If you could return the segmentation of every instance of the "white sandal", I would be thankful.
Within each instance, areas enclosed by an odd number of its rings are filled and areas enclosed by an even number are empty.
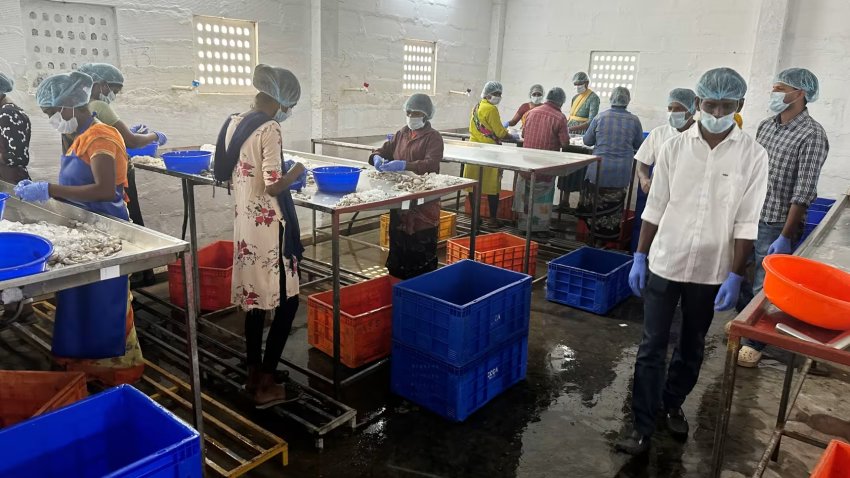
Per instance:
[[[762,352],[758,351],[753,348],[749,346],[743,346],[739,351],[737,361],[737,365],[742,367],[751,368],[756,368],[759,362],[762,357]]]

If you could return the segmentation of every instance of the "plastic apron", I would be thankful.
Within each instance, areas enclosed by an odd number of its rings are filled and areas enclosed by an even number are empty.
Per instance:
[[[125,355],[126,324],[127,316],[127,297],[129,293],[129,276],[123,276],[61,291],[56,293],[57,306],[52,347],[52,353],[57,357],[72,358],[99,359]],[[62,155],[58,181],[60,185],[71,186],[91,185],[95,182],[91,167],[74,154]],[[127,221],[129,220],[128,212],[125,204],[123,186],[118,185],[113,201],[101,202],[88,202],[68,201],[77,206],[96,213]]]

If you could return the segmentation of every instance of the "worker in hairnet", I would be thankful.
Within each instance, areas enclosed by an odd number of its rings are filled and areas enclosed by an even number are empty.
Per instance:
[[[695,102],[696,96],[692,89],[676,88],[669,92],[667,109],[668,113],[667,124],[659,126],[650,131],[649,135],[641,145],[634,157],[637,162],[637,172],[641,189],[648,194],[651,183],[650,169],[655,163],[658,153],[665,142],[671,138],[687,130],[694,124],[696,107]]]
[[[528,112],[524,121],[523,135],[524,139],[524,148],[558,151],[564,146],[569,144],[569,136],[566,118],[561,109],[566,100],[566,94],[562,88],[556,87],[547,92],[545,104]],[[533,207],[530,211],[527,202],[530,186],[530,175],[520,173],[517,177],[513,207],[518,216],[518,226],[521,231],[527,231],[527,221],[532,221],[531,226],[532,233],[544,238],[548,237],[554,196],[554,183],[555,177],[541,174],[536,175],[532,192],[534,200]]]
[[[743,302],[747,302],[762,289],[765,274],[762,262],[768,254],[791,254],[803,231],[808,208],[816,197],[818,180],[829,151],[829,143],[824,127],[810,116],[807,105],[817,100],[819,95],[819,80],[811,71],[803,68],[790,68],[779,73],[775,78],[768,105],[773,115],[760,123],[755,138],[767,151],[769,164],[767,195],[761,213],[755,245],[755,273],[752,290]],[[756,367],[761,358],[765,344],[745,339],[738,356],[738,364],[745,367]]]
[[[155,142],[161,146],[167,143],[167,137],[161,132],[147,132],[147,127],[139,125],[128,127],[113,110],[112,105],[117,95],[121,93],[124,85],[124,77],[119,69],[109,63],[88,63],[80,66],[77,70],[92,77],[94,83],[89,106],[90,111],[103,123],[113,127],[120,133],[128,149],[135,149],[143,147]],[[135,179],[135,170],[130,163],[127,172],[127,178],[128,186],[125,191],[129,200],[127,204],[131,221],[136,225],[144,226]],[[141,279],[139,285],[147,286],[156,282],[153,270],[147,270],[138,275],[133,275],[134,286],[137,278]],[[63,136],[63,147],[69,146],[70,137]]]
[[[524,103],[520,106],[512,119],[504,121],[503,125],[505,128],[510,127],[514,127],[522,121],[524,125],[524,117],[528,112],[544,103],[544,90],[542,86],[538,84],[534,84],[529,91],[529,101]]]
[[[8,93],[12,92],[15,84],[12,77],[0,72],[0,180],[14,184],[25,179],[29,179],[27,168],[29,161],[29,150],[31,135],[31,125],[28,115],[8,97]]]
[[[501,83],[494,81],[488,81],[482,90],[480,103],[476,104],[472,111],[469,125],[470,141],[475,142],[493,144],[500,144],[504,141],[516,141],[520,138],[511,135],[503,125],[497,106],[501,102],[503,89]],[[482,189],[480,193],[487,196],[490,216],[487,224],[491,227],[499,227],[498,217],[499,195],[501,188],[501,172],[498,168],[464,165],[464,178],[479,179],[479,174],[482,178]]]
[[[16,195],[24,201],[43,202],[51,198],[59,199],[92,212],[125,221],[129,220],[124,194],[128,161],[123,138],[117,130],[94,117],[88,107],[93,81],[87,74],[75,72],[50,76],[41,82],[36,91],[37,104],[47,116],[52,127],[59,133],[73,139],[61,158],[57,183],[23,180],[15,188]],[[109,385],[135,382],[141,377],[144,367],[142,355],[134,327],[128,276],[122,276],[56,293],[56,312],[52,351],[58,364],[69,370],[83,371],[91,378]]]
[[[245,389],[258,409],[264,409],[288,401],[285,388],[275,382],[274,377],[299,305],[298,265],[304,250],[300,240],[300,229],[294,203],[289,192],[289,185],[307,179],[304,166],[291,160],[283,162],[281,124],[290,117],[301,95],[300,83],[294,74],[287,69],[260,64],[254,70],[253,85],[258,91],[251,110],[229,116],[222,127],[216,145],[214,171],[216,179],[231,182],[235,204],[234,235],[235,248],[232,278],[232,302],[245,311],[245,333],[248,374]],[[263,354],[262,344],[266,316],[268,311],[275,311]]]
[[[591,229],[595,220],[596,237],[615,240],[619,238],[628,189],[632,179],[632,170],[635,154],[642,144],[643,132],[640,120],[627,110],[631,95],[627,88],[620,86],[613,90],[610,97],[611,107],[594,118],[583,137],[583,142],[589,146],[594,146],[594,154],[602,158],[601,174],[596,185],[598,162],[588,166],[579,201],[578,214]],[[595,188],[599,188],[598,195]]]
[[[369,163],[374,165],[378,171],[385,172],[410,171],[417,174],[439,173],[444,147],[442,136],[432,127],[430,122],[434,114],[434,107],[428,95],[417,93],[407,99],[403,107],[406,117],[407,125],[403,127],[369,157]],[[389,235],[389,254],[386,261],[386,266],[391,276],[404,280],[435,270],[438,264],[437,255],[437,247],[440,212],[439,199],[404,210],[394,209],[390,210]]]
[[[635,294],[644,296],[644,317],[643,336],[636,358],[632,397],[634,428],[615,445],[618,450],[637,455],[647,451],[655,428],[657,411],[663,410],[666,426],[674,438],[686,440],[690,429],[681,407],[698,380],[704,354],[705,338],[715,312],[733,309],[738,298],[745,269],[757,235],[758,220],[767,189],[768,158],[765,149],[734,123],[734,114],[748,87],[741,75],[728,67],[706,71],[699,80],[696,89],[699,124],[668,140],[662,147],[656,159],[653,181],[644,213],[639,242],[629,277],[629,284]],[[665,364],[672,321],[681,298],[682,326],[665,376]]]
[[[598,114],[601,102],[599,96],[589,88],[590,80],[586,72],[576,72],[572,79],[576,92],[572,99],[568,120],[568,126],[571,134],[582,134],[586,132],[591,122]],[[572,192],[581,190],[587,169],[582,168],[569,175],[559,178],[558,188],[564,191],[566,203],[562,208],[569,211],[569,198]]]

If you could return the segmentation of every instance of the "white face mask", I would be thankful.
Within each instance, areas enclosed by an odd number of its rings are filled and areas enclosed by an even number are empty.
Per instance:
[[[417,130],[422,128],[425,124],[425,119],[422,117],[407,117],[407,126],[412,130]]]
[[[771,111],[777,114],[781,113],[787,109],[791,104],[785,102],[786,93],[782,92],[772,92],[770,97],[768,106]]]
[[[584,85],[580,85],[576,87],[576,91],[580,94],[585,92],[587,89],[588,88]]]
[[[700,114],[700,121],[703,127],[705,127],[710,133],[717,134],[724,132],[731,128],[735,124],[734,117],[735,113],[734,112],[728,115],[718,118],[708,113],[701,111]]]
[[[76,132],[78,128],[78,122],[75,116],[69,120],[65,120],[62,115],[63,108],[49,118],[49,122],[54,129],[61,134],[70,134]]]
[[[668,115],[668,122],[673,128],[677,129],[681,129],[686,125],[688,120],[685,112],[669,112]]]
[[[543,102],[543,96],[532,96],[531,98],[531,102],[536,105],[542,104]]]
[[[288,119],[292,114],[292,108],[290,108],[286,111],[281,110],[283,109],[279,109],[274,118],[275,122],[281,123]]]
[[[498,105],[500,102],[502,98],[499,96],[491,96],[489,100],[489,102],[493,105]]]
[[[100,96],[100,100],[108,104],[112,103],[115,100],[116,96],[114,92],[110,89],[108,94],[106,95],[105,96],[102,92],[99,96]]]

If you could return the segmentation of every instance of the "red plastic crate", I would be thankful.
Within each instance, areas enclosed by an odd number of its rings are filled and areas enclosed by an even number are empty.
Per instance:
[[[850,476],[850,444],[837,440],[832,440],[813,471],[809,478],[844,478]]]
[[[9,426],[21,422],[30,418],[65,406],[80,400],[88,396],[85,373],[79,372],[56,372],[0,370],[0,428]]]
[[[512,209],[514,192],[509,190],[501,190],[499,196],[499,206],[497,210],[497,217],[500,219],[512,221],[516,219]],[[479,210],[481,218],[489,218],[490,215],[487,195],[482,194]],[[472,215],[472,209],[469,196],[467,195],[464,207],[464,210],[467,215]]]
[[[200,298],[200,308],[205,311],[215,311],[231,306],[231,288],[234,246],[232,241],[218,241],[201,248],[198,252],[198,259]],[[177,261],[168,265],[169,292],[171,302],[179,307],[185,307],[182,261]]]
[[[523,272],[523,259],[525,251],[525,239],[505,233],[493,233],[495,234],[480,235],[476,237],[474,260],[517,272]],[[446,263],[451,264],[469,258],[469,237],[453,239],[447,241]],[[532,240],[530,249],[529,268],[529,275],[534,276],[536,271],[536,263],[538,248],[538,244]]]
[[[384,276],[375,279],[345,287],[340,289],[340,358],[342,363],[349,368],[357,368],[388,356],[391,350],[392,328],[392,288],[399,280],[390,276]],[[333,290],[315,294],[308,298],[308,343],[329,356],[333,357]]]
[[[603,244],[603,248],[629,251],[632,233],[634,226],[635,212],[629,209],[626,221],[621,221],[620,237],[615,240],[609,240]],[[584,218],[579,218],[576,227],[576,240],[580,242],[587,242],[589,239],[589,229]]]

